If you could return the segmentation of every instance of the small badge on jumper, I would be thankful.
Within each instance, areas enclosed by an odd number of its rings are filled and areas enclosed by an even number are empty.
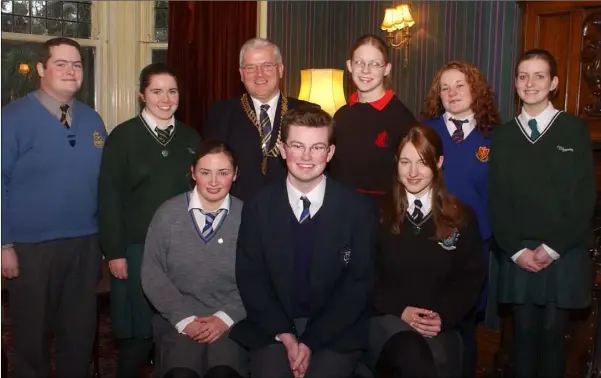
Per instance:
[[[169,151],[167,150],[162,150],[162,152],[161,152],[164,157],[167,157],[169,155]]]
[[[447,250],[452,250],[456,249],[456,245],[459,237],[461,235],[457,232],[453,232],[453,234],[447,238],[440,241],[438,243],[441,247]]]
[[[222,244],[223,243],[223,239],[221,238],[219,238],[218,241],[219,244]]]
[[[351,249],[347,247],[346,247],[340,251],[340,255],[342,263],[346,266],[349,264],[351,257]]]

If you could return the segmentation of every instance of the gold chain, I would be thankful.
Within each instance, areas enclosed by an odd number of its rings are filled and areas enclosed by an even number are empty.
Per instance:
[[[273,157],[277,157],[279,153],[278,145],[281,140],[281,127],[284,114],[288,111],[288,102],[287,97],[280,93],[281,98],[280,119],[278,134],[276,140],[272,148],[267,152],[267,156]],[[243,108],[247,116],[255,126],[258,131],[260,136],[260,140],[262,140],[263,136],[262,130],[259,122],[257,118],[256,113],[250,105],[249,97],[246,93],[242,95],[241,102]]]

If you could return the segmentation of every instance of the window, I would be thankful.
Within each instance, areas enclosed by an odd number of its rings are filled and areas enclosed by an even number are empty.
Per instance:
[[[3,40],[1,49],[2,69],[2,92],[1,105],[3,106],[17,99],[38,88],[39,84],[39,77],[37,74],[36,65],[38,56],[42,43],[38,42],[29,42],[14,40]],[[76,97],[79,100],[94,108],[95,106],[95,77],[94,73],[95,65],[95,48],[88,46],[82,46],[81,52],[84,64],[83,81],[82,86]]]
[[[53,37],[60,36],[72,38],[78,41],[82,47],[82,57],[84,64],[84,72],[82,88],[77,95],[78,99],[92,107],[96,107],[95,85],[96,81],[96,41],[92,39],[92,10],[93,6],[91,1],[41,1],[19,0],[8,1],[2,0],[1,5],[2,38],[1,53],[1,74],[3,84],[1,90],[1,105],[3,106],[25,95],[39,86],[39,76],[37,75],[36,64],[43,43]]]

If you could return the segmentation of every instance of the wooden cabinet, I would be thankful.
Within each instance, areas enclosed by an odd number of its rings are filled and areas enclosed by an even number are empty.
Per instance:
[[[519,2],[523,8],[522,51],[534,48],[542,48],[551,52],[556,58],[558,65],[559,88],[557,94],[552,102],[557,109],[563,109],[584,119],[589,127],[593,142],[597,181],[597,189],[601,192],[601,111],[594,114],[586,110],[601,105],[600,96],[593,95],[595,85],[597,90],[597,94],[601,96],[601,22],[594,24],[588,22],[588,34],[594,33],[592,40],[584,38],[584,22],[597,15],[601,21],[601,1],[525,1]],[[598,72],[597,83],[590,84],[590,75],[586,75],[585,64],[581,63],[582,52],[585,45],[592,45],[596,56],[591,64],[592,68]]]

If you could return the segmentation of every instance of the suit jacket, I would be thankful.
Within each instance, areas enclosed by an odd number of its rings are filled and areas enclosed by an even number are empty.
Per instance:
[[[371,299],[373,284],[373,258],[375,246],[376,210],[368,199],[328,177],[323,204],[315,220],[318,224],[314,247],[309,266],[310,298],[310,312],[305,331],[299,336],[292,317],[292,304],[294,269],[291,221],[293,222],[286,186],[286,180],[282,179],[266,187],[249,203],[244,205],[238,241],[236,260],[236,279],[247,314],[247,318],[234,325],[229,336],[251,350],[277,342],[276,335],[283,333],[292,333],[314,352],[325,348],[341,352],[360,350],[367,346],[367,308]]]
[[[231,194],[245,202],[252,198],[266,183],[278,181],[286,177],[286,165],[279,155],[275,157],[268,157],[266,175],[262,174],[261,170],[262,158],[261,139],[260,134],[256,127],[246,114],[241,104],[241,97],[236,97],[214,104],[208,112],[208,117],[203,130],[203,140],[214,139],[225,142],[233,150],[239,169],[238,176],[231,189]],[[282,95],[280,95],[273,124],[269,150],[276,145],[280,127]],[[305,101],[287,97],[288,102],[287,107],[291,109],[303,105],[318,106]],[[249,95],[249,102],[252,110],[255,111]]]

